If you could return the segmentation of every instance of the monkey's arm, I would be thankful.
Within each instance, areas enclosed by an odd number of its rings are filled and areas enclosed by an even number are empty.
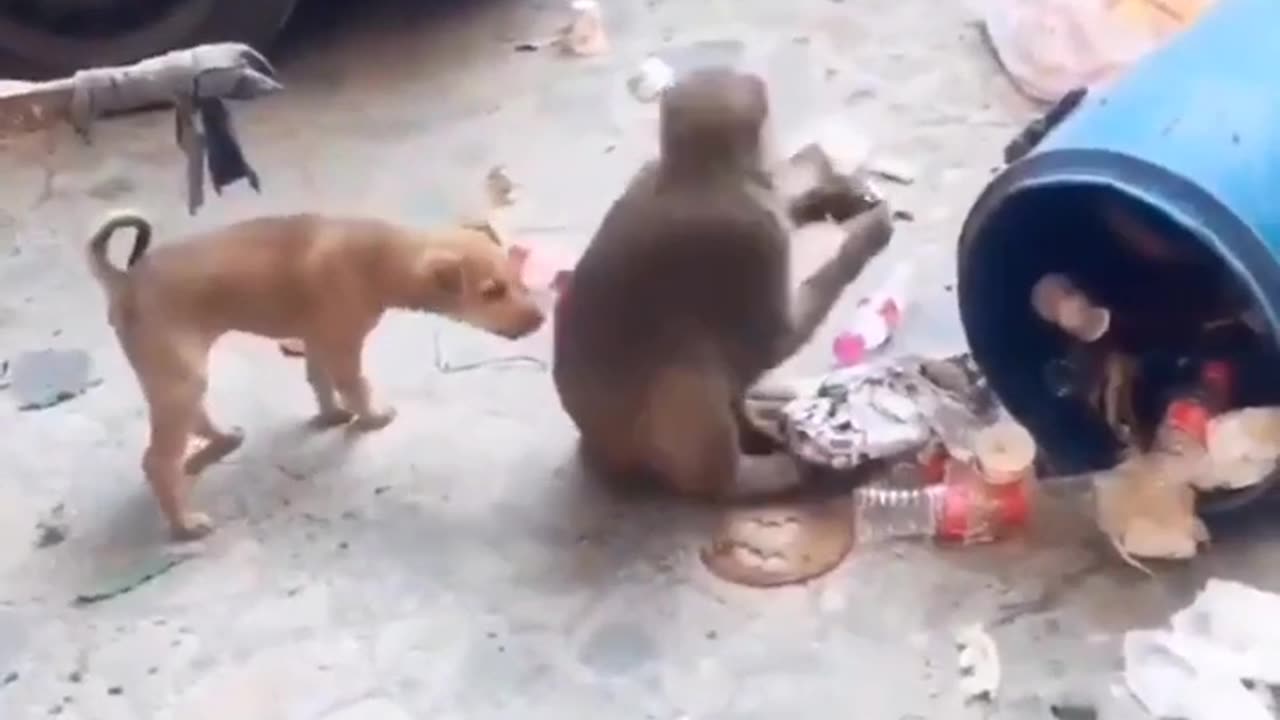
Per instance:
[[[882,202],[845,223],[846,236],[838,253],[802,282],[790,302],[787,329],[774,351],[774,366],[782,363],[807,342],[829,313],[845,287],[858,277],[868,262],[887,246],[893,232],[891,213],[886,203]]]
[[[818,144],[809,144],[793,155],[774,177],[775,186],[783,200],[789,218],[794,225],[802,225],[829,220],[844,223],[873,207],[879,200],[861,174],[843,175],[837,172],[824,150]]]

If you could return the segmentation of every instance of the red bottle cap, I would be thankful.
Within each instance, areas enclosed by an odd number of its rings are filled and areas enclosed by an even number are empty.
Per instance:
[[[1206,441],[1207,435],[1207,425],[1210,419],[1210,413],[1202,404],[1195,400],[1183,398],[1172,401],[1166,410],[1165,422],[1174,428],[1183,432],[1202,443]]]
[[[851,366],[860,363],[864,358],[867,352],[866,343],[862,336],[850,333],[840,333],[833,342],[833,352],[840,366]]]

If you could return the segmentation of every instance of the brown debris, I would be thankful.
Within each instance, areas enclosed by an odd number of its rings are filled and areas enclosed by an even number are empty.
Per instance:
[[[1181,456],[1164,453],[1132,456],[1111,471],[1099,474],[1095,479],[1096,518],[1099,526],[1125,561],[1149,575],[1151,570],[1134,558],[1188,559],[1196,554],[1200,545],[1209,541],[1208,530],[1195,512],[1196,497],[1191,481],[1197,466]]]
[[[771,587],[804,582],[827,573],[838,565],[851,550],[854,540],[852,504],[847,496],[829,499],[766,507],[733,509],[726,513],[713,537],[712,544],[701,552],[703,562],[713,574],[729,582],[756,587]]]

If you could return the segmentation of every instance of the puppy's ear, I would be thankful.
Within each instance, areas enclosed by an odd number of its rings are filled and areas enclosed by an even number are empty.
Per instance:
[[[454,255],[439,255],[428,258],[424,263],[423,274],[434,294],[443,297],[459,297],[464,293],[465,285],[465,268],[462,258]]]
[[[522,274],[530,255],[530,249],[524,246],[516,244],[508,245],[507,251],[508,259],[518,274]]]

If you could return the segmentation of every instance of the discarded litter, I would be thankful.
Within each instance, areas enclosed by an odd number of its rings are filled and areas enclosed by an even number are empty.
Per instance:
[[[566,288],[572,274],[573,260],[569,254],[547,246],[513,243],[508,246],[510,256],[517,265],[522,282],[530,289],[536,292],[561,292]]]
[[[1024,0],[1020,2],[985,3],[984,8],[984,27],[999,61],[1020,91],[1038,100],[1053,101],[1073,88],[1105,82],[1163,43],[1179,31],[1191,25],[1213,0],[1127,0],[1123,3],[1103,0]]]
[[[885,282],[872,293],[858,301],[848,326],[845,330],[839,333],[833,342],[833,351],[837,364],[843,368],[864,362],[869,353],[884,346],[901,324],[909,298],[908,291],[915,268],[906,262],[894,267]]]
[[[486,174],[485,181],[486,194],[492,207],[504,207],[514,204],[516,186],[502,165],[492,167]]]
[[[1110,470],[1098,474],[1094,481],[1096,518],[1098,525],[1122,559],[1132,566],[1146,573],[1152,572],[1136,558],[1187,559],[1197,554],[1199,545],[1209,540],[1208,530],[1195,512],[1195,492],[1187,481],[1185,467],[1180,467],[1177,459],[1159,455],[1137,455]]]
[[[838,498],[781,506],[734,509],[725,514],[713,537],[712,544],[701,552],[702,561],[713,574],[727,581],[755,587],[770,587],[802,582],[827,573],[840,563],[853,546],[853,526],[849,503],[845,499]]]
[[[1123,645],[1125,683],[1130,691],[1152,716],[1177,717],[1189,720],[1270,720],[1273,716],[1261,699],[1245,687],[1250,681],[1271,686],[1280,685],[1280,631],[1266,619],[1280,615],[1280,596],[1233,581],[1210,579],[1193,602],[1171,618],[1169,629],[1131,631],[1125,634]]]
[[[947,456],[942,480],[930,482],[927,471],[919,473],[920,482],[914,486],[892,487],[883,482],[858,487],[854,492],[855,526],[859,545],[895,538],[935,538],[940,541],[967,544],[994,541],[1010,530],[1024,525],[1029,515],[1029,493],[1036,447],[1028,431],[1006,420],[974,434],[974,459],[966,462]]]
[[[1258,484],[1277,469],[1277,462],[1280,458],[1280,407],[1251,407],[1228,412],[1209,420],[1206,432],[1207,460],[1212,471],[1198,473],[1193,482],[1199,490],[1238,489]]]
[[[1054,273],[1043,277],[1033,286],[1031,294],[1031,306],[1040,318],[1054,325],[1078,340],[1088,343],[1096,341],[1104,335],[1110,327],[1111,317],[1110,311],[1095,304],[1065,275]]]
[[[101,379],[93,378],[91,356],[84,350],[45,350],[21,353],[9,363],[9,389],[13,394],[20,410],[33,410],[49,408],[79,396],[91,388],[101,384]]]
[[[1206,466],[1205,429],[1209,418],[1207,408],[1193,397],[1181,397],[1168,405],[1148,452],[1130,451],[1130,456],[1112,471],[1099,474],[1095,482],[1098,523],[1122,557],[1136,567],[1146,570],[1135,557],[1185,559],[1196,555],[1199,545],[1209,540],[1208,530],[1195,512],[1194,476]]]
[[[960,629],[955,635],[955,642],[957,650],[957,663],[960,674],[959,688],[967,700],[977,700],[990,701],[995,699],[1000,685],[1002,672],[997,645],[992,637],[978,624]]]
[[[570,6],[574,18],[562,30],[560,45],[565,52],[580,56],[593,56],[603,54],[609,50],[609,41],[604,25],[603,16],[599,3],[594,0],[573,0]]]
[[[968,354],[938,360],[910,357],[836,370],[816,380],[797,381],[791,395],[748,393],[748,415],[762,431],[785,440],[791,454],[813,465],[847,470],[871,460],[891,457],[920,448],[936,438],[958,459],[971,459],[973,433],[997,420],[998,405]]]
[[[665,61],[655,56],[650,56],[643,61],[632,76],[628,78],[627,86],[633,97],[642,102],[651,102],[657,99],[665,89],[673,83],[675,78],[675,72]]]
[[[43,518],[38,521],[36,527],[37,536],[35,546],[41,549],[50,547],[60,544],[65,541],[68,535],[68,527],[65,517],[65,506],[60,502]]]

